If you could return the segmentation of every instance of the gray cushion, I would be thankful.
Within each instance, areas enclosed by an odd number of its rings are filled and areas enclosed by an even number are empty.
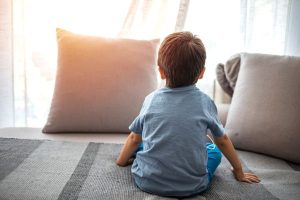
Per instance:
[[[239,75],[228,116],[226,126],[226,130],[228,134],[237,148],[258,152],[274,156],[294,162],[300,163],[300,77],[300,57],[295,57],[244,53],[241,56],[241,65]]]
[[[224,67],[225,75],[229,83],[229,84],[233,91],[234,91],[238,76],[240,67],[240,54],[235,54],[229,58],[226,62]]]
[[[229,95],[232,96],[233,94],[233,90],[227,78],[226,77],[224,69],[224,64],[220,63],[219,63],[216,68],[216,78],[219,84],[223,90],[225,92]]]
[[[225,65],[221,63],[218,64],[216,68],[216,78],[222,89],[231,97],[233,96],[234,91],[236,83],[238,76],[240,65],[240,54],[235,54],[229,58],[226,62]]]
[[[129,132],[128,126],[138,113],[140,109],[145,96],[149,93],[157,88],[156,57],[157,47],[160,40],[148,40],[114,39],[80,35],[75,34],[61,29],[57,29],[58,53],[58,64],[55,89],[47,122],[43,129],[43,133],[84,132]]]

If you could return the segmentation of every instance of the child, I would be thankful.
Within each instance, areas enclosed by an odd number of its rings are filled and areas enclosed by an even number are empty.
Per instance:
[[[230,140],[224,132],[224,129],[219,120],[216,107],[212,100],[195,86],[196,82],[203,77],[206,54],[204,46],[201,40],[189,32],[178,32],[168,35],[160,46],[158,57],[158,61],[159,71],[162,79],[166,79],[166,86],[153,92],[146,97],[139,115],[136,118],[129,127],[131,131],[121,151],[116,163],[120,166],[127,166],[133,162],[131,170],[135,182],[138,188],[146,192],[162,196],[183,197],[187,197],[199,194],[207,189],[212,179],[214,173],[221,160],[221,151],[230,162],[233,168],[233,174],[237,180],[250,183],[256,183],[260,181],[257,176],[251,173],[244,173],[241,164]],[[211,131],[216,145],[212,143],[207,143],[207,133],[208,129]]]

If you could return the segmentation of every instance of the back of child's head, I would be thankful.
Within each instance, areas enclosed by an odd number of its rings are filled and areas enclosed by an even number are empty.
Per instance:
[[[204,68],[206,56],[205,48],[201,40],[196,36],[189,32],[176,32],[167,36],[162,43],[159,50],[158,57],[158,65],[164,73],[166,78],[166,85],[173,88],[177,87],[181,87],[191,85],[196,83],[198,79],[200,74]]]

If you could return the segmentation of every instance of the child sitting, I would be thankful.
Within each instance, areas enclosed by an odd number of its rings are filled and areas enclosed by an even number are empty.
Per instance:
[[[135,155],[131,170],[136,186],[146,192],[162,196],[185,197],[196,195],[206,190],[209,186],[217,167],[221,161],[221,151],[232,165],[235,178],[239,181],[251,183],[256,183],[260,181],[257,176],[251,173],[244,173],[241,164],[230,140],[224,132],[224,129],[218,117],[217,109],[213,101],[205,94],[196,87],[196,82],[204,76],[206,53],[203,43],[200,39],[189,32],[177,32],[167,36],[160,46],[158,57],[158,61],[159,71],[162,79],[166,79],[166,86],[151,93],[145,99],[139,115],[136,118],[129,127],[131,131],[123,147],[117,160],[117,164],[121,166],[126,166],[131,164],[132,156]],[[208,128],[211,132],[215,143],[207,143],[207,136]]]

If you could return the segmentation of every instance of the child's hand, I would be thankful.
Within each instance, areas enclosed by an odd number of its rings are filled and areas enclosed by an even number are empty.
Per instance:
[[[232,169],[232,171],[235,177],[238,181],[250,183],[259,183],[260,181],[260,180],[255,174],[251,173],[245,173],[241,170],[238,170]]]

